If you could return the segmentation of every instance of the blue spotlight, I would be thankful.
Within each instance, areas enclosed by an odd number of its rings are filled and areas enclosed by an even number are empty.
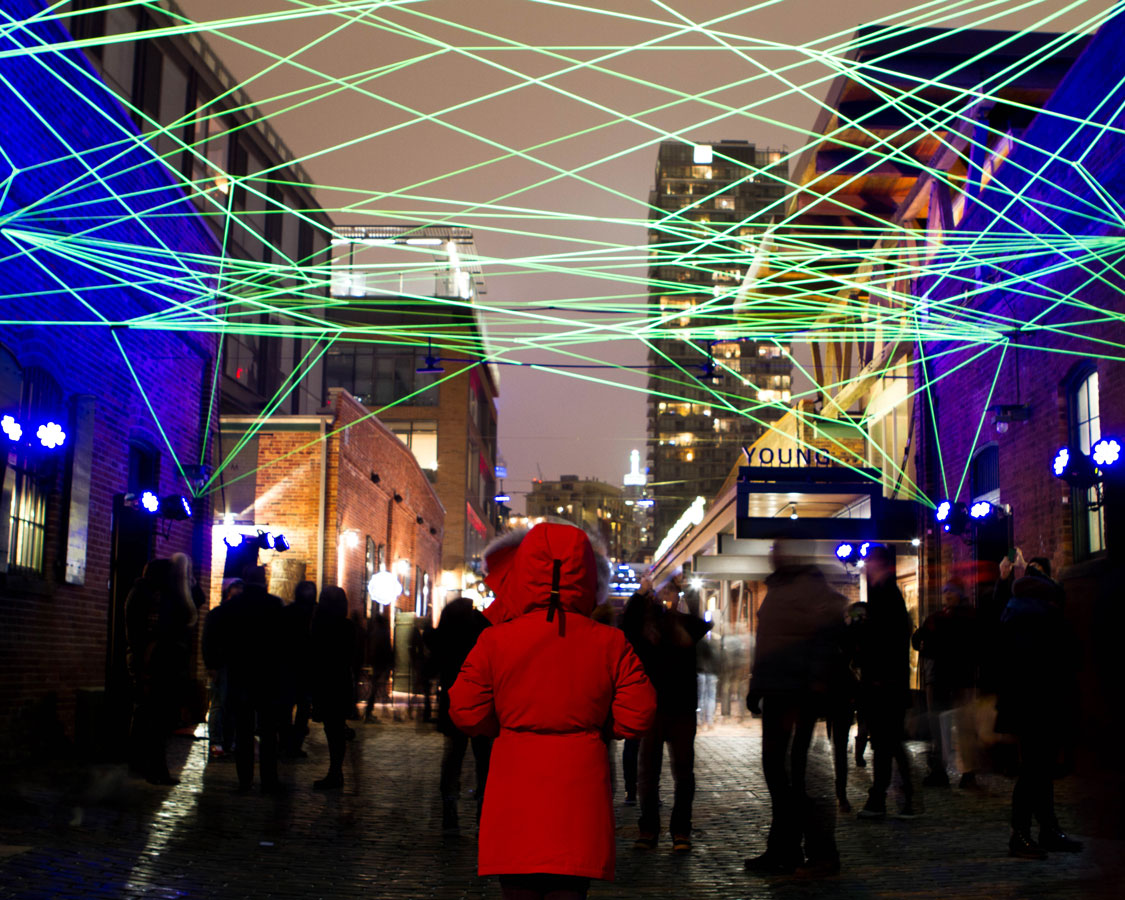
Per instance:
[[[13,442],[17,442],[21,439],[23,431],[22,426],[10,415],[4,415],[0,420],[0,428],[8,437]]]
[[[987,517],[993,512],[993,508],[992,504],[986,501],[978,501],[971,506],[969,511],[971,518],[979,520]]]
[[[835,556],[842,561],[847,561],[852,557],[855,549],[851,543],[840,543],[835,549]]]
[[[1068,468],[1070,461],[1070,451],[1068,447],[1064,447],[1059,449],[1052,463],[1053,472],[1056,477],[1063,477],[1064,473]]]
[[[59,424],[52,422],[48,422],[37,429],[37,436],[41,444],[49,449],[54,449],[63,445],[66,439],[66,435]]]
[[[1121,458],[1121,445],[1117,440],[1109,438],[1102,438],[1093,445],[1091,455],[1094,462],[1101,468],[1110,468]]]
[[[190,501],[182,495],[167,495],[159,501],[159,511],[164,518],[176,521],[181,521],[192,517],[193,513]]]
[[[869,550],[871,546],[871,542],[865,542],[860,545],[859,550],[859,555],[861,558],[866,559]]]
[[[290,549],[290,544],[287,538],[282,534],[277,534],[274,539],[274,550],[278,552],[284,552]]]
[[[156,513],[160,507],[160,500],[152,491],[145,491],[141,494],[139,502],[143,509],[150,513]]]
[[[263,550],[270,549],[275,549],[275,538],[269,531],[259,531],[256,541],[258,548]]]
[[[947,520],[952,509],[952,503],[948,500],[941,500],[937,506],[935,512],[935,519],[939,522],[944,522]]]

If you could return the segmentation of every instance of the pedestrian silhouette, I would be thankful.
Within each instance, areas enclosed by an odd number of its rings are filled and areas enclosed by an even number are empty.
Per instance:
[[[858,814],[860,818],[872,820],[886,818],[886,794],[891,782],[892,762],[897,765],[902,782],[903,800],[898,815],[904,819],[915,816],[909,759],[904,743],[905,710],[909,702],[909,646],[914,627],[895,578],[895,559],[893,551],[885,545],[874,545],[868,552],[865,568],[867,579],[867,613],[858,654],[860,670],[860,704],[867,723],[874,752],[873,779],[867,801]]]
[[[281,665],[281,692],[279,742],[281,759],[305,758],[308,754],[302,746],[307,733],[311,707],[311,623],[316,610],[316,584],[310,581],[301,581],[295,586],[293,601],[282,610],[281,619],[282,654]]]
[[[466,658],[489,623],[467,597],[457,597],[446,604],[442,611],[437,628],[431,640],[440,686],[437,729],[444,736],[439,786],[442,803],[443,830],[451,833],[459,830],[458,800],[460,793],[463,762],[467,749],[471,743],[475,765],[475,796],[478,822],[483,801],[488,773],[492,737],[486,734],[468,735],[456,726],[450,716],[450,691]]]
[[[343,785],[343,767],[347,738],[347,719],[355,710],[355,696],[354,657],[357,640],[355,622],[348,614],[348,600],[344,590],[336,586],[325,586],[322,591],[311,628],[312,718],[322,723],[329,752],[329,768],[327,774],[314,782],[313,787],[319,790],[340,789]]]
[[[125,606],[127,663],[134,690],[134,710],[131,737],[131,765],[151,783],[170,786],[180,783],[169,771],[166,758],[166,738],[179,723],[181,705],[187,693],[193,646],[193,628],[198,618],[190,587],[190,565],[185,567],[182,561],[161,558],[150,561],[126,598]]]
[[[698,700],[696,668],[696,645],[712,626],[695,614],[681,610],[682,576],[676,575],[663,586],[654,600],[649,596],[640,597],[624,612],[624,630],[639,658],[657,694],[657,712],[653,728],[640,738],[638,787],[641,811],[635,848],[652,849],[657,845],[660,826],[660,805],[659,786],[664,747],[667,743],[674,788],[673,805],[669,824],[674,850],[681,853],[691,851],[692,809],[695,789],[694,746]]]
[[[263,792],[278,791],[278,752],[279,686],[281,651],[281,599],[267,591],[264,566],[248,566],[244,576],[244,589],[226,601],[227,614],[222,618],[222,636],[228,673],[228,694],[235,726],[235,756],[240,792],[247,792],[252,788],[255,757],[255,732],[258,736],[258,756],[260,783]]]
[[[504,898],[585,897],[589,879],[613,879],[615,858],[614,822],[605,736],[630,737],[645,732],[652,724],[656,696],[622,631],[589,620],[598,599],[595,554],[585,533],[569,524],[541,523],[513,544],[486,558],[486,582],[498,597],[489,609],[496,624],[481,633],[450,692],[450,715],[455,725],[470,734],[495,735],[478,841],[478,873],[499,875]]]
[[[1016,735],[1019,753],[1019,769],[1012,796],[1010,855],[1023,858],[1043,859],[1049,851],[1078,852],[1083,846],[1062,831],[1055,813],[1053,780],[1058,759],[1065,754],[1066,742],[1072,739],[1077,726],[1073,713],[1078,707],[1077,675],[1079,655],[1078,639],[1063,613],[1064,596],[1062,588],[1052,579],[1049,559],[1036,557],[1028,561],[1025,575],[1012,583],[1012,595],[1001,618],[1000,643],[1002,670],[998,707],[997,730]],[[1034,816],[1040,827],[1038,843],[1031,837],[1031,821]]]
[[[801,867],[812,876],[838,873],[840,864],[834,837],[835,812],[831,804],[808,797],[806,789],[807,758],[816,719],[831,715],[843,678],[845,598],[832,588],[818,567],[802,563],[791,544],[778,541],[772,551],[774,572],[765,580],[767,591],[758,614],[758,631],[747,701],[748,709],[762,714],[762,768],[771,799],[772,818],[765,853],[745,861],[746,870],[759,875],[789,874]]]
[[[235,742],[235,726],[229,694],[229,678],[227,654],[227,643],[224,623],[229,614],[228,600],[242,592],[245,584],[240,577],[224,580],[219,605],[211,609],[205,618],[201,644],[202,656],[210,677],[210,703],[208,714],[209,758],[222,759],[232,753]]]

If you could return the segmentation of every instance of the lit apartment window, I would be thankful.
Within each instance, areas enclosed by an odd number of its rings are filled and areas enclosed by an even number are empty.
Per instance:
[[[1097,370],[1092,366],[1084,366],[1069,380],[1068,401],[1070,444],[1088,455],[1092,446],[1101,437],[1099,388]],[[1080,559],[1102,551],[1105,547],[1104,536],[1104,517],[1099,486],[1085,490],[1075,489],[1072,493],[1072,504],[1074,512],[1074,536],[1075,558]]]

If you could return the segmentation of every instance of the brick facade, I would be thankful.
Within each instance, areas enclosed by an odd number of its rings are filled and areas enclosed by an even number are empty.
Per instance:
[[[60,399],[52,417],[68,434],[55,475],[43,484],[47,494],[45,558],[42,576],[0,573],[0,755],[23,755],[54,748],[65,739],[96,742],[94,719],[78,714],[129,699],[102,695],[124,648],[111,640],[113,611],[108,584],[125,588],[140,571],[113,563],[114,498],[128,489],[130,446],[148,447],[158,462],[158,481],[150,486],[162,494],[189,492],[176,464],[208,463],[211,449],[200,437],[213,396],[210,388],[217,343],[212,334],[110,326],[192,301],[205,273],[180,254],[213,255],[213,237],[160,164],[134,138],[136,129],[110,93],[101,88],[81,53],[64,52],[8,59],[0,89],[0,143],[7,161],[0,163],[5,223],[0,238],[0,290],[9,324],[0,326],[0,342],[27,379],[37,366],[58,384]],[[87,479],[74,468],[73,442],[86,427],[93,431],[84,573],[66,582],[68,532],[70,493]],[[209,518],[209,501],[204,496],[195,500],[196,519],[183,522],[151,521],[154,555],[188,552],[206,583],[210,550],[201,522]],[[49,20],[4,34],[3,47],[69,39],[58,23]],[[4,10],[18,21],[41,12],[41,4],[14,0]],[[174,261],[175,278],[156,277],[156,264]],[[77,409],[92,408],[92,417],[78,424]],[[136,287],[148,270],[157,280]],[[150,208],[161,215],[144,218]]]
[[[291,544],[287,552],[261,551],[260,561],[268,567],[271,588],[289,601],[294,581],[304,579],[345,588],[353,611],[365,608],[368,539],[384,549],[386,563],[403,580],[408,591],[398,598],[397,609],[415,611],[421,585],[430,587],[430,596],[418,608],[429,607],[441,574],[445,512],[432,485],[408,448],[361,404],[342,390],[332,388],[324,417],[277,417],[267,420],[257,434],[255,501],[252,510],[238,518],[237,525],[253,532],[256,528],[284,534]],[[225,554],[222,515],[216,517],[214,544],[216,555],[212,595],[217,598]],[[319,518],[323,470],[325,498],[323,528]],[[238,424],[224,419],[224,431]],[[324,572],[318,571],[318,559],[323,558]],[[402,572],[402,560],[408,564],[408,572]]]

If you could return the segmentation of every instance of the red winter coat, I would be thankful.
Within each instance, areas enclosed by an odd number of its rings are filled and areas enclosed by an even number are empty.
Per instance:
[[[638,737],[650,728],[655,714],[655,693],[621,631],[589,620],[596,603],[594,554],[584,533],[573,526],[545,523],[531,529],[514,553],[505,552],[501,561],[490,556],[488,582],[505,610],[502,623],[484,630],[450,690],[452,720],[469,735],[495,735],[478,839],[480,875],[542,873],[612,880],[615,860],[615,829],[605,732],[619,738]]]

